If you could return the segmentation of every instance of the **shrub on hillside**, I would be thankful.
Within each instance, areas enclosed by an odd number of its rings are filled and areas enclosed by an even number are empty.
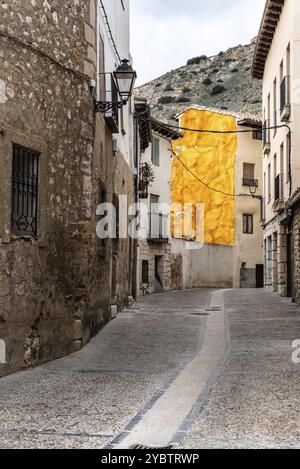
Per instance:
[[[204,85],[208,85],[212,84],[212,80],[208,77],[204,79],[203,83]]]
[[[225,91],[225,87],[221,85],[217,85],[214,87],[213,88],[211,92],[211,95],[217,95],[223,93]]]
[[[158,99],[158,104],[169,104],[175,102],[175,98],[170,96],[162,96],[162,97]]]
[[[174,87],[173,89],[172,85],[168,84],[164,89],[164,91],[174,91]]]
[[[185,103],[190,102],[190,99],[189,99],[184,96],[180,96],[182,97],[178,97],[176,101],[178,103]]]
[[[207,60],[207,56],[205,55],[200,55],[202,56],[195,57],[189,60],[188,59],[187,65],[192,65],[199,64],[203,61]]]

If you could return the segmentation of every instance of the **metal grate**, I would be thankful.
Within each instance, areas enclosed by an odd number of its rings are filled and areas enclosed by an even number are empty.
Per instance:
[[[169,450],[173,448],[173,446],[171,445],[163,447],[153,447],[140,445],[136,445],[131,448],[134,450],[165,450]]]
[[[39,153],[33,151],[18,145],[13,145],[12,179],[12,214],[11,218],[12,226],[12,231],[19,234],[27,234],[36,235],[37,231],[37,216],[38,194],[38,179]]]
[[[149,282],[149,261],[147,260],[142,260],[142,283],[144,284],[148,284]]]

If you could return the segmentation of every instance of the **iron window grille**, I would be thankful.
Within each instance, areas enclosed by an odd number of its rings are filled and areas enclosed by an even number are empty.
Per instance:
[[[253,229],[253,215],[243,215],[243,233],[246,234],[253,234],[254,230]]]
[[[12,178],[12,213],[11,217],[12,231],[17,234],[32,235],[37,235],[37,219],[38,197],[38,182],[39,160],[40,153],[31,150],[18,145],[13,145]]]
[[[263,142],[264,146],[269,145],[270,145],[270,122],[271,121],[267,120],[264,122],[263,131]]]

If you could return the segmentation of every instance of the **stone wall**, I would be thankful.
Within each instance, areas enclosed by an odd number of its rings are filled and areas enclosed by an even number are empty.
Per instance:
[[[182,256],[181,254],[175,255],[177,254],[172,254],[171,257],[171,289],[172,291],[181,290],[183,289],[183,263]]]
[[[102,197],[104,187],[107,201],[112,201],[114,193],[126,192],[133,196],[132,175],[122,155],[118,158],[113,155],[111,134],[100,114],[95,118],[93,110],[94,91],[90,86],[90,78],[95,78],[96,64],[95,1],[69,0],[65,2],[41,0],[17,0],[0,4],[0,160],[0,338],[6,340],[7,364],[0,367],[0,375],[57,358],[80,349],[111,317],[112,241],[100,241],[96,235],[96,208]],[[13,236],[10,225],[11,203],[12,144],[19,144],[40,153],[39,166],[38,236]],[[120,242],[117,301],[120,308],[128,299],[129,241]]]
[[[154,243],[150,243],[144,240],[139,240],[139,294],[142,296],[146,294],[152,294],[156,292],[155,275],[155,260],[156,256],[161,257],[162,259],[159,269],[159,273],[163,284],[163,291],[167,292],[171,291],[171,244],[165,244],[161,245]],[[142,261],[146,259],[149,263],[149,284],[147,285],[142,283]]]
[[[300,206],[294,210],[293,224],[293,228],[294,250],[294,282],[295,300],[297,304],[300,304]]]

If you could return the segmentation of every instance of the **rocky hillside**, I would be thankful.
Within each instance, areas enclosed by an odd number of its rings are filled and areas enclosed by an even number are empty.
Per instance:
[[[147,98],[151,106],[154,117],[166,121],[172,120],[178,112],[190,105],[198,105],[239,112],[248,112],[252,114],[261,114],[261,81],[252,78],[251,71],[252,59],[255,45],[252,43],[248,45],[234,47],[224,52],[220,52],[217,56],[207,57],[203,55],[189,60],[187,65],[172,71],[136,89],[136,95]]]

